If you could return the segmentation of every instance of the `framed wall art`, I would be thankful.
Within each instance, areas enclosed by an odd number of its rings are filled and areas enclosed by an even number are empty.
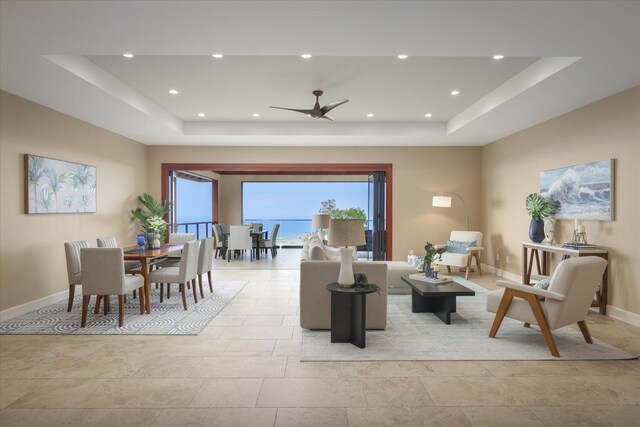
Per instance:
[[[95,213],[97,209],[97,170],[95,166],[47,158],[29,154],[25,154],[25,212],[29,214],[83,213]]]
[[[558,206],[554,219],[578,219],[612,221],[614,217],[614,160],[610,159],[544,171],[540,173],[540,193],[543,197],[556,201]]]

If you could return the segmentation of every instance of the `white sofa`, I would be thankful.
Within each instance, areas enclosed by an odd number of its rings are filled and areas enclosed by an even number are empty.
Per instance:
[[[411,288],[401,280],[401,276],[406,276],[420,272],[417,268],[404,261],[367,261],[365,262],[384,263],[387,267],[387,274],[386,285],[390,294],[405,294],[411,292]],[[322,241],[314,235],[310,240],[305,243],[301,252],[301,261],[313,260],[320,261],[340,261],[339,249],[322,244]],[[354,261],[358,261],[354,250]],[[313,242],[311,254],[309,245]]]

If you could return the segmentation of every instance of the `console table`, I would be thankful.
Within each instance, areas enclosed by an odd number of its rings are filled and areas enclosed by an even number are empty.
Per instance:
[[[549,254],[555,253],[561,254],[563,260],[570,257],[574,257],[595,256],[603,258],[608,261],[608,250],[599,248],[591,249],[575,249],[565,248],[560,244],[535,243],[531,242],[522,242],[522,276],[524,285],[530,283],[533,264],[535,259],[538,274],[549,276]],[[603,274],[601,285],[590,307],[599,307],[599,314],[606,315],[606,310],[608,291],[608,265]]]
[[[349,288],[340,287],[339,284],[334,282],[326,286],[327,291],[331,292],[331,343],[350,343],[360,348],[365,348],[366,310],[366,295],[376,291],[372,290],[358,290],[353,287]]]

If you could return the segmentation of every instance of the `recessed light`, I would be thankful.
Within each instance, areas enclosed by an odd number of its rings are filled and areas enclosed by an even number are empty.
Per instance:
[[[404,54],[399,54],[401,55],[397,55],[397,58],[403,60],[408,58],[408,55]]]
[[[134,57],[134,54],[130,53],[124,53],[122,56],[126,58],[130,58],[129,59]]]
[[[431,118],[432,116],[432,114],[430,113],[426,113],[425,116],[427,118]]]
[[[453,90],[449,93],[452,95],[456,96],[460,94],[461,93],[457,90]]]
[[[212,57],[218,59],[220,59],[224,57],[224,55],[222,54],[213,54]]]
[[[495,55],[494,54],[493,59],[498,60],[500,60],[504,58],[504,55],[497,54],[499,55]]]
[[[366,115],[369,119],[370,118],[374,117],[374,114],[373,113],[369,113]]]
[[[168,92],[170,93],[168,94],[177,95],[178,93],[178,91],[174,89],[170,89]]]
[[[301,58],[306,59],[311,59],[312,57],[312,55],[310,54],[303,54],[302,53]]]
[[[206,116],[205,113],[198,113],[197,116],[200,117],[204,117]]]
[[[258,118],[256,117],[260,117],[260,114],[258,113],[253,113],[252,116]]]

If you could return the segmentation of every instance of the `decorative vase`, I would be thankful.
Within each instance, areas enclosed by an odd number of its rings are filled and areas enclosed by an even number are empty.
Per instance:
[[[149,249],[153,248],[153,244],[155,236],[155,234],[153,230],[152,229],[148,229],[146,235],[147,248]]]
[[[433,273],[433,267],[431,267],[432,261],[430,260],[425,260],[424,263],[424,269],[425,277],[430,278],[428,277],[432,277]]]
[[[145,247],[146,239],[146,235],[141,233],[142,234],[137,234],[137,238],[138,250],[143,250]]]
[[[351,248],[340,248],[341,263],[340,268],[338,283],[340,287],[349,288],[354,286],[355,282],[352,263],[353,261]]]
[[[153,243],[153,248],[156,249],[161,247],[161,243],[159,239],[159,235],[155,233]]]
[[[532,218],[529,231],[529,236],[532,242],[537,243],[541,243],[545,239],[544,226],[544,221],[540,219],[536,219]]]

